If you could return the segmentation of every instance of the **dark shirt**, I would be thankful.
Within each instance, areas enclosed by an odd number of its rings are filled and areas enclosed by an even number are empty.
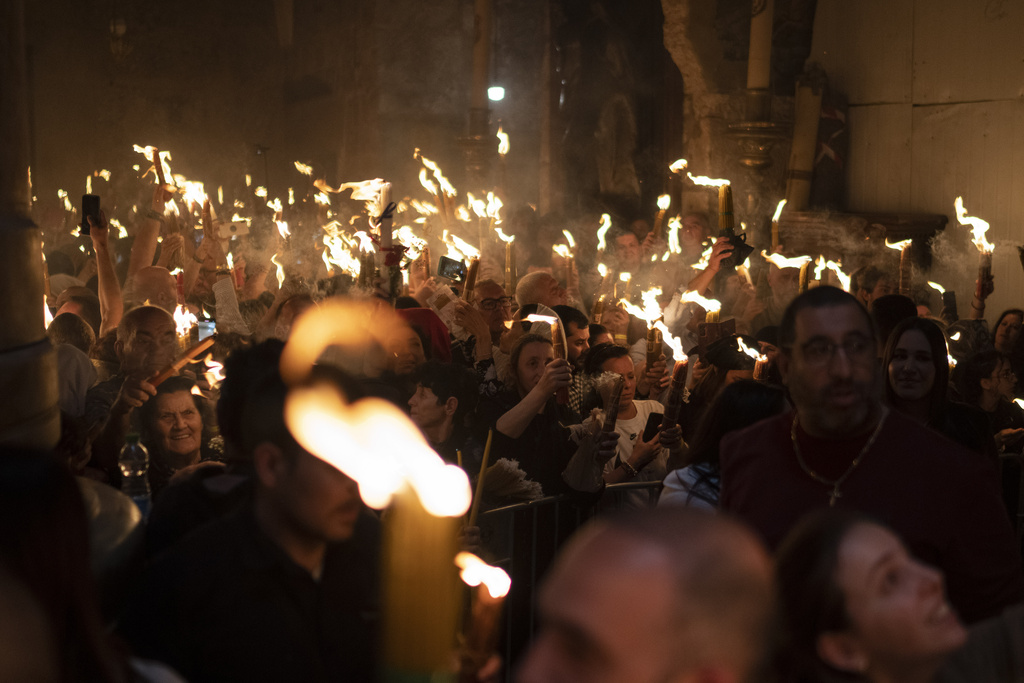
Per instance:
[[[204,526],[165,553],[154,565],[119,628],[137,655],[169,664],[191,683],[243,681],[376,681],[380,524],[369,512],[362,515],[350,540],[329,546],[319,581],[295,563],[261,531],[249,507]]]
[[[891,412],[871,448],[843,483],[836,507],[860,510],[896,530],[916,557],[944,571],[950,601],[967,623],[996,615],[1009,605],[1024,599],[1024,576],[992,465],[896,411]],[[721,448],[721,508],[736,515],[758,530],[770,548],[775,548],[796,522],[809,512],[826,507],[833,487],[819,483],[800,467],[789,436],[794,413],[787,413],[725,436]],[[842,475],[867,440],[867,435],[849,439],[827,440],[800,435],[800,447],[808,467],[831,481]]]

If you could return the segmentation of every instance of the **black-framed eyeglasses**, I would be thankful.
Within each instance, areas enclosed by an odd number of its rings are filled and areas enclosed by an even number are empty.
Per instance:
[[[828,340],[820,339],[810,341],[800,347],[801,354],[806,362],[810,365],[825,365],[833,359],[837,350],[841,349],[849,362],[855,363],[863,363],[875,360],[876,346],[870,338],[860,335],[855,335],[849,337],[839,344]]]
[[[503,308],[511,308],[512,304],[512,298],[507,296],[506,297],[494,298],[488,298],[482,299],[479,303],[480,309],[486,311],[493,311],[500,307]]]

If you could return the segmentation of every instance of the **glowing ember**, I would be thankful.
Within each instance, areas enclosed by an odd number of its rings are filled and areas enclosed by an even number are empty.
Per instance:
[[[502,569],[489,565],[475,555],[467,552],[459,552],[455,558],[455,564],[461,569],[460,576],[467,585],[475,587],[483,584],[492,598],[501,598],[507,595],[510,589],[511,583],[509,575]]]
[[[187,337],[190,333],[192,327],[198,323],[197,317],[181,304],[178,304],[173,315],[176,327],[176,332],[179,337]]]
[[[988,222],[976,217],[968,216],[964,207],[962,197],[957,197],[955,201],[955,207],[958,221],[962,225],[970,225],[972,229],[972,241],[980,253],[993,253],[995,245],[987,240],[986,234],[990,226]]]
[[[597,247],[599,251],[604,251],[606,248],[605,236],[612,226],[610,215],[606,213],[601,215],[601,222],[596,234],[597,236]]]
[[[297,171],[302,174],[311,177],[313,170],[312,166],[304,164],[298,161],[294,161],[294,165]]]
[[[688,172],[687,176],[694,184],[707,187],[713,187],[718,188],[723,186],[730,185],[730,181],[727,179],[718,179],[705,176],[694,176]]]
[[[678,159],[669,166],[670,171],[676,173],[681,174],[683,170],[687,167],[687,161],[684,159]]]
[[[946,290],[943,286],[935,282],[929,281],[928,280],[927,284],[938,291],[941,294],[945,294]]]
[[[694,291],[690,290],[684,292],[681,298],[681,302],[686,303],[695,303],[709,312],[717,312],[721,310],[721,302],[717,300],[705,298]]]
[[[893,243],[890,243],[887,239],[885,242],[885,246],[892,249],[896,250],[901,251],[905,248],[910,247],[912,243],[912,239],[908,239]]]
[[[670,206],[671,202],[671,198],[669,194],[664,194],[659,196],[657,203],[658,208],[663,211],[667,210]]]
[[[498,150],[499,155],[504,156],[510,151],[509,137],[503,130],[500,125],[496,135],[499,141]]]
[[[569,248],[575,249],[576,245],[575,241],[571,233],[567,229],[562,229],[563,234],[566,238]]]
[[[814,260],[811,257],[806,255],[793,258],[789,258],[785,257],[780,254],[768,254],[765,250],[760,253],[766,260],[780,269],[787,268],[800,268]]]

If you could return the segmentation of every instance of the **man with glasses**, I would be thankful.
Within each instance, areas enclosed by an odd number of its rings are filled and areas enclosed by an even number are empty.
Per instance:
[[[832,287],[818,287],[798,296],[787,309],[780,328],[779,368],[796,410],[728,435],[721,444],[722,508],[739,516],[758,529],[770,547],[775,547],[802,516],[825,505],[860,510],[897,530],[917,557],[942,569],[947,578],[949,598],[967,623],[998,614],[1004,607],[1024,599],[1020,560],[994,475],[985,462],[897,411],[890,411],[881,403],[882,376],[875,356],[874,329],[869,314],[852,295]]]
[[[512,320],[512,298],[506,295],[503,287],[493,280],[483,280],[476,284],[472,302],[458,301],[456,312],[456,322],[468,332],[470,336],[467,340],[452,340],[452,361],[475,370],[480,381],[493,383],[497,382],[494,366],[496,352],[503,334],[508,332],[505,322]]]

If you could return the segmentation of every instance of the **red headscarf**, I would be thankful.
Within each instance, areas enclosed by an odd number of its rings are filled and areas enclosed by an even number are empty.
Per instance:
[[[447,363],[451,362],[451,350],[450,335],[448,329],[436,314],[430,308],[407,308],[394,311],[407,322],[417,328],[428,338],[431,348],[427,350],[428,358]]]

